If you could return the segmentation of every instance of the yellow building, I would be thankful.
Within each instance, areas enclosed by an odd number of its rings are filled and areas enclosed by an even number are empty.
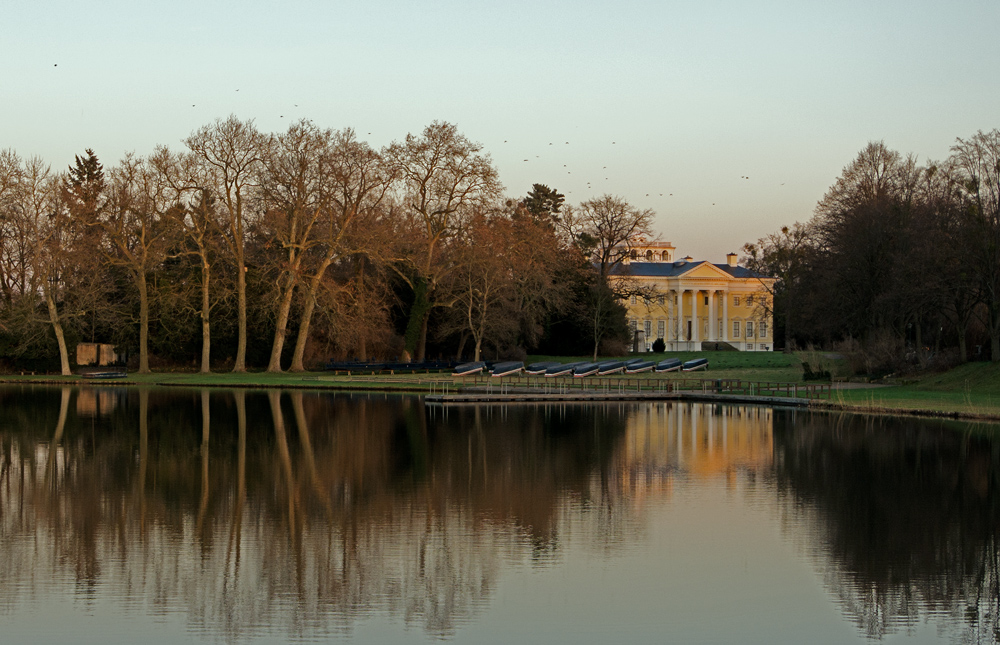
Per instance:
[[[706,261],[696,261],[688,257],[675,261],[673,257],[675,248],[667,242],[633,244],[628,255],[615,272],[619,279],[629,281],[638,288],[646,288],[652,297],[632,296],[625,304],[630,327],[641,351],[649,351],[657,338],[664,340],[666,351],[687,351],[730,347],[742,351],[773,351],[773,337],[769,291],[775,279],[760,276],[746,268],[738,266],[736,253],[727,254],[727,263],[716,264]]]

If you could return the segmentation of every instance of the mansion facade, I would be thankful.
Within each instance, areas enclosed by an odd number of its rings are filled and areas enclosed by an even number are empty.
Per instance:
[[[666,242],[632,244],[629,254],[615,270],[614,275],[651,295],[647,297],[633,296],[624,303],[636,351],[651,351],[654,340],[663,339],[666,351],[693,351],[729,347],[741,351],[774,351],[769,290],[775,278],[764,277],[737,265],[737,254],[729,253],[725,264],[715,264],[686,257],[675,262],[673,258],[674,247]]]

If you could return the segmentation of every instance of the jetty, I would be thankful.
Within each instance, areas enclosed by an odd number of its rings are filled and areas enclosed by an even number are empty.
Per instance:
[[[732,379],[607,378],[595,377],[584,379],[570,377],[556,378],[533,378],[529,376],[516,376],[511,378],[497,379],[477,377],[466,378],[452,390],[446,382],[440,382],[424,398],[426,403],[438,405],[480,403],[552,402],[697,400],[732,403],[737,402],[790,406],[807,406],[813,400],[831,398],[831,384],[818,384],[755,382]]]

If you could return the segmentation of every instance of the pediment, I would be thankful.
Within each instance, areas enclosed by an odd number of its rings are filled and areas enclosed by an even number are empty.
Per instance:
[[[679,277],[690,278],[697,278],[720,279],[731,280],[732,276],[707,261],[695,265],[689,270],[682,273]]]

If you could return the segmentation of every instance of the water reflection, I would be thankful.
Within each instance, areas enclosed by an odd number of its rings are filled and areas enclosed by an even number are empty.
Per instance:
[[[431,638],[450,637],[485,614],[507,572],[564,567],[573,547],[613,560],[651,539],[651,518],[668,513],[679,492],[720,485],[729,499],[763,506],[779,517],[780,532],[804,551],[858,634],[877,638],[931,619],[950,635],[968,642],[992,641],[1000,612],[996,552],[998,447],[987,438],[936,424],[818,415],[756,407],[677,403],[425,408],[418,397],[208,390],[29,388],[0,388],[0,615],[16,616],[30,604],[68,593],[85,608],[112,599],[128,614],[183,615],[192,634],[234,640],[265,636],[294,639],[353,634],[360,621],[378,617],[417,628]],[[658,558],[694,558],[693,552],[653,550]]]
[[[124,603],[164,612],[181,609],[197,627],[235,638],[278,624],[294,635],[347,631],[359,616],[384,611],[442,637],[450,634],[487,602],[504,562],[544,562],[558,550],[560,504],[568,497],[590,505],[592,474],[607,471],[608,459],[623,432],[624,418],[619,410],[595,424],[583,408],[548,417],[527,409],[495,414],[491,409],[473,408],[430,419],[419,398],[341,397],[305,393],[131,390],[22,389],[2,391],[0,502],[2,512],[0,607],[13,612],[26,595],[37,597],[52,577],[71,570],[77,595],[92,600],[99,594],[118,594]]]
[[[786,496],[786,510],[801,521],[811,523],[816,533],[808,547],[825,572],[825,582],[837,597],[845,614],[868,636],[876,638],[911,629],[932,617],[952,639],[962,642],[993,642],[1000,637],[1000,580],[996,538],[1000,515],[996,488],[1000,479],[1000,445],[994,438],[995,428],[885,417],[839,416],[782,412],[775,415],[776,485]]]

